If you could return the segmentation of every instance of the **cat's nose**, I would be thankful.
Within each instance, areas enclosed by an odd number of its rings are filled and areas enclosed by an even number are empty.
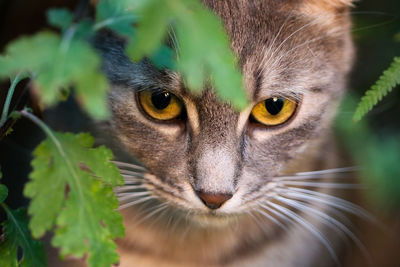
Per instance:
[[[232,194],[214,193],[209,193],[201,191],[196,191],[196,193],[206,206],[211,209],[217,209],[225,202],[231,198],[232,198]]]

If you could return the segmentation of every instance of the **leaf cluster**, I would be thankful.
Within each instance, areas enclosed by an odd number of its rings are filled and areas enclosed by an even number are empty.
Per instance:
[[[7,198],[8,192],[7,187],[0,183],[0,206],[3,208],[7,215],[7,220],[1,223],[3,232],[0,238],[0,266],[16,267],[19,266],[23,267],[38,266],[36,267],[46,266],[46,261],[43,244],[39,241],[33,239],[30,234],[28,227],[28,223],[29,219],[24,208],[20,208],[16,210],[11,210],[2,202]],[[18,250],[21,249],[21,254],[18,258]],[[2,174],[0,170],[0,179],[2,178]]]
[[[103,146],[93,149],[93,138],[87,134],[65,134],[57,133],[44,141],[35,149],[32,164],[33,170],[30,175],[30,182],[25,186],[24,194],[32,200],[28,211],[32,218],[29,225],[35,238],[41,237],[48,230],[52,230],[56,226],[55,233],[52,242],[53,246],[60,247],[62,256],[69,254],[79,257],[89,253],[88,261],[91,266],[108,266],[119,261],[116,251],[116,246],[112,239],[124,236],[124,229],[122,223],[122,217],[116,210],[118,202],[112,191],[112,187],[124,183],[117,167],[110,162],[113,153]]]

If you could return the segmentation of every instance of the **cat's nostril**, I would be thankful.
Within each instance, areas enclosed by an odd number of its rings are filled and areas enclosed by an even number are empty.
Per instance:
[[[217,209],[225,202],[231,198],[232,198],[232,194],[213,193],[209,193],[200,191],[196,191],[196,193],[206,206],[211,209]]]

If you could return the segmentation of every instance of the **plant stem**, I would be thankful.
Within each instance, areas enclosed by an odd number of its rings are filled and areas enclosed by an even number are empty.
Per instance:
[[[1,115],[0,124],[0,128],[2,127],[7,120],[9,111],[9,107],[11,103],[12,97],[14,93],[16,86],[21,80],[25,78],[25,76],[20,73],[18,73],[15,77],[11,84],[9,89],[7,95],[4,105],[3,110]]]
[[[0,205],[4,210],[8,215],[10,211],[9,210],[6,204],[4,203],[0,203]]]
[[[61,145],[55,136],[52,130],[43,122],[37,117],[33,114],[24,109],[24,110],[17,112],[20,114],[25,117],[29,119],[42,129],[46,134],[47,136],[51,138],[54,143],[57,147],[61,146]]]

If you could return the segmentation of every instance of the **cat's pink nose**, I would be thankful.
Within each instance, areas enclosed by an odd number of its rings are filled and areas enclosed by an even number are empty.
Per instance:
[[[225,202],[231,198],[232,198],[232,194],[211,193],[209,193],[200,191],[196,191],[196,192],[199,197],[208,208],[213,209],[217,209]]]

